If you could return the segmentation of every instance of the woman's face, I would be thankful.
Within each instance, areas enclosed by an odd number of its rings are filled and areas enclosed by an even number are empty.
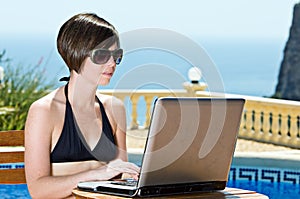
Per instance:
[[[112,56],[111,55],[109,59],[106,63],[102,64],[98,64],[94,63],[93,62],[90,57],[88,57],[84,60],[82,69],[80,73],[81,76],[90,82],[91,82],[98,85],[107,85],[112,77],[114,73],[116,68],[116,64]],[[112,45],[108,50],[112,51],[117,49],[117,45]]]

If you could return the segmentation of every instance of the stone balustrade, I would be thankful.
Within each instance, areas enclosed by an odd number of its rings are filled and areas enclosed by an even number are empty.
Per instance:
[[[99,91],[100,93],[105,94],[112,95],[122,100],[124,102],[127,97],[130,101],[131,107],[130,113],[131,111],[130,121],[131,119],[130,129],[137,129],[140,125],[144,128],[148,128],[150,123],[151,112],[151,108],[153,103],[156,98],[170,96],[174,96],[178,97],[187,96],[187,91],[183,89],[177,90],[164,90],[160,89],[154,90],[145,89],[131,90],[121,89],[119,90],[103,90]],[[145,122],[143,125],[139,124],[137,119],[138,117],[138,104],[140,100],[144,100],[146,106],[145,109],[146,109],[145,116]]]
[[[222,96],[220,97],[242,98],[246,99],[244,111],[242,118],[239,134],[239,137],[258,141],[296,148],[300,149],[300,102],[267,98],[227,94],[219,95],[215,93],[204,91],[205,87],[196,86],[197,89],[192,89],[193,85],[184,84],[185,89],[177,90],[118,90],[101,90],[101,93],[112,95],[124,101],[127,97],[131,104],[131,122],[128,128],[135,129],[141,126],[144,128],[148,128],[150,123],[151,110],[154,100],[159,97],[174,96],[180,97],[184,96],[213,97]],[[145,107],[145,121],[143,125],[138,123],[138,105],[141,100],[144,100]]]
[[[269,143],[278,144],[295,148],[300,148],[300,134],[299,130],[300,114],[300,102],[262,98],[247,97],[246,100],[245,111],[243,116],[239,134],[240,137],[250,139],[261,141]]]
[[[296,101],[257,97],[241,95],[225,94],[221,95],[219,94],[202,91],[197,91],[195,96],[202,97],[216,97],[216,96],[232,98],[244,98],[246,101],[240,127],[239,136],[241,138],[249,139],[262,142],[269,143],[296,148],[300,149],[300,102]]]

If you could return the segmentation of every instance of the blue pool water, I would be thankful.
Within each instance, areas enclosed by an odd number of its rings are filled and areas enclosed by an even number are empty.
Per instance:
[[[300,195],[300,185],[298,184],[286,183],[281,183],[261,182],[259,181],[257,182],[245,180],[235,180],[237,181],[230,180],[227,185],[229,187],[241,188],[244,189],[251,190],[267,195],[271,199],[294,199],[299,197]],[[14,198],[23,199],[29,199],[30,197],[26,185],[22,184],[23,185],[0,185],[0,195],[1,199],[16,199]]]
[[[22,184],[18,185],[0,185],[0,198],[3,199],[29,199],[30,197],[29,192],[28,194],[27,186],[25,184]]]
[[[294,199],[299,198],[300,194],[300,185],[298,184],[287,183],[269,182],[263,182],[259,181],[255,182],[255,181],[242,180],[239,180],[235,181],[229,181],[227,184],[228,187],[232,187],[245,189],[255,191],[262,194],[266,195],[271,199]]]
[[[256,167],[232,165],[229,174],[227,186],[228,187],[238,188],[255,191],[259,193],[266,195],[271,199],[292,199],[299,198],[300,194],[300,170],[294,170],[286,168],[278,168],[262,167],[256,166]],[[22,184],[18,185],[0,185],[0,199],[11,199],[20,198],[29,199],[30,197],[26,185]],[[134,163],[140,166],[141,160],[142,155],[137,155],[131,154],[129,157],[129,161]],[[0,169],[11,168],[17,168],[25,165],[21,162],[20,164],[0,165]]]

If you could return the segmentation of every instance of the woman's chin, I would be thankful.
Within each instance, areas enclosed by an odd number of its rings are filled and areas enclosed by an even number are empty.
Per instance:
[[[98,86],[105,86],[109,84],[110,82],[110,80],[105,80],[103,79],[98,82]]]

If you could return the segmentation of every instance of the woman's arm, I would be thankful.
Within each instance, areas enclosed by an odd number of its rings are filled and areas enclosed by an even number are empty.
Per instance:
[[[51,142],[53,126],[51,117],[51,113],[47,105],[45,105],[41,102],[36,102],[32,104],[29,110],[25,128],[25,168],[27,185],[31,195],[33,198],[50,197],[66,197],[70,195],[70,191],[75,187],[78,180],[89,176],[81,174],[76,175],[60,177],[55,177],[51,176],[50,154],[51,148]]]
[[[50,158],[52,131],[53,129],[51,112],[47,106],[39,102],[35,102],[30,108],[25,128],[25,168],[27,185],[32,198],[62,198],[70,196],[72,191],[77,185],[77,183],[81,181],[98,180],[107,180],[123,172],[129,172],[136,173],[139,171],[133,165],[125,162],[104,166],[94,169],[85,171],[70,175],[56,176],[52,176]]]

